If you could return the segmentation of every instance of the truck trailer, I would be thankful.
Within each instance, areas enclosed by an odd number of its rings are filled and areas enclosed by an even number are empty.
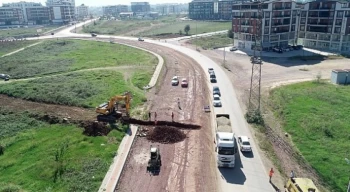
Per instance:
[[[230,118],[228,114],[217,114],[216,117],[216,145],[215,150],[217,154],[217,159],[218,167],[226,167],[233,168],[235,165],[235,155],[237,152],[237,148],[235,139],[234,134],[231,127]]]

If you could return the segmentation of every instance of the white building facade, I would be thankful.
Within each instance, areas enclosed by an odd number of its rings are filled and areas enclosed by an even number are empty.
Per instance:
[[[86,7],[83,3],[82,5],[76,7],[76,17],[81,19],[86,18],[89,16],[89,9],[87,5]]]
[[[75,0],[48,0],[46,3],[47,7],[49,7],[51,12],[52,19],[52,23],[57,24],[67,24],[76,20],[75,15]]]

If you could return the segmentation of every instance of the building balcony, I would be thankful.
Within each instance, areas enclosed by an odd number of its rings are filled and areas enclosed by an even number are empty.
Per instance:
[[[288,30],[277,30],[275,31],[271,32],[273,33],[285,33],[290,31]]]
[[[314,32],[323,33],[327,33],[327,29],[310,29],[305,31],[310,32]]]
[[[247,26],[251,25],[251,23],[241,23],[241,25]]]
[[[332,25],[332,23],[322,22],[308,22],[308,25],[324,25],[322,26]]]
[[[273,23],[273,26],[277,26],[286,25],[290,25],[290,23],[285,23],[280,22],[276,23]]]
[[[291,9],[291,7],[274,7],[273,10],[282,10]]]
[[[273,18],[277,18],[286,17],[291,17],[291,15],[273,15]]]
[[[239,33],[249,33],[251,32],[247,31],[241,30],[243,31],[239,31]]]

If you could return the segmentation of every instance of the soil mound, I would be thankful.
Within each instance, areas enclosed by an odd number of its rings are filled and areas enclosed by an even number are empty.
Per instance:
[[[150,129],[146,137],[147,137],[148,140],[165,144],[169,144],[178,142],[182,141],[186,138],[186,134],[184,133],[180,130],[176,128],[172,127],[163,126],[159,126],[152,129]]]
[[[112,129],[108,128],[106,123],[99,122],[95,121],[83,121],[85,122],[81,122],[80,126],[84,128],[84,130],[83,134],[89,136],[104,136],[108,135],[108,134],[111,130]]]

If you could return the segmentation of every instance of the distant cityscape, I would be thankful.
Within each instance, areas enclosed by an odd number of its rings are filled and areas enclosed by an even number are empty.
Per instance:
[[[152,5],[148,2],[133,2],[129,5],[114,5],[99,7],[89,7],[83,4],[76,6],[74,0],[48,0],[45,6],[40,3],[27,2],[9,3],[4,3],[0,9],[0,26],[24,25],[61,24],[67,24],[81,20],[89,19],[93,16],[100,16],[110,19],[155,19],[162,15],[181,14],[187,15],[188,19],[197,20],[232,21],[232,30],[234,41],[234,45],[240,49],[254,49],[254,37],[256,34],[256,23],[258,19],[258,2],[245,0],[194,0],[187,4],[181,4],[173,3]],[[350,52],[350,2],[347,0],[326,0],[304,1],[280,0],[261,1],[262,11],[262,24],[261,29],[262,45],[262,49],[266,50],[270,50],[276,47],[284,47],[292,45],[302,45],[306,47],[343,52]]]

